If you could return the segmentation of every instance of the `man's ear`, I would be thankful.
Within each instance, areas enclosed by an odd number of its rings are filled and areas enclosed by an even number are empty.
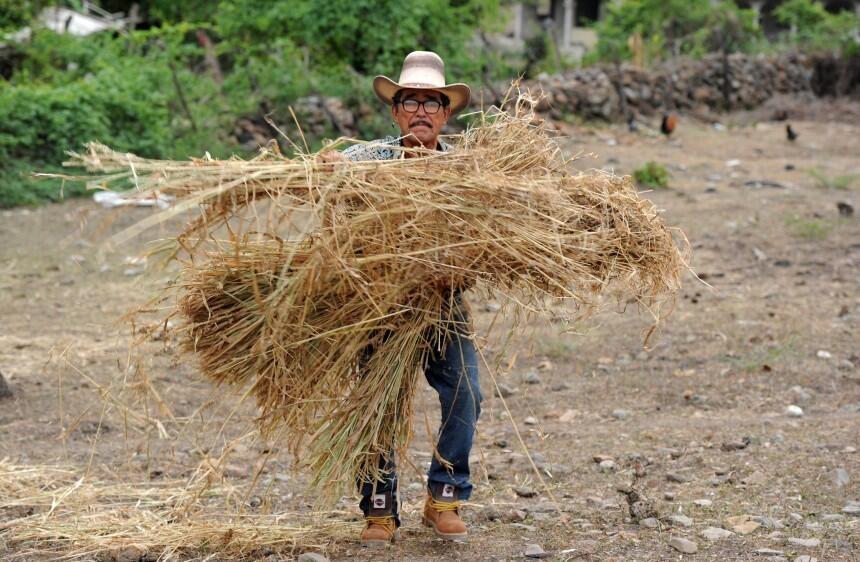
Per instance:
[[[391,108],[391,112],[392,116],[396,121],[397,115],[397,106],[396,104],[392,104]]]

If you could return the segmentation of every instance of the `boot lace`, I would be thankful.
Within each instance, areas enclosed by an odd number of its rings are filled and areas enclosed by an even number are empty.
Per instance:
[[[394,517],[390,515],[385,516],[366,516],[366,521],[368,525],[375,524],[381,525],[387,527],[394,526]]]
[[[439,512],[452,511],[458,511],[460,507],[461,503],[460,501],[446,502],[437,501],[435,498],[431,497],[429,499],[429,506],[433,509]]]

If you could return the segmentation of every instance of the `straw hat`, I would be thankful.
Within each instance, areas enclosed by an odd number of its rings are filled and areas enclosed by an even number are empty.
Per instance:
[[[436,53],[427,51],[413,51],[406,56],[402,68],[399,80],[396,82],[385,76],[380,75],[375,77],[373,84],[374,91],[379,98],[389,105],[393,105],[393,97],[398,90],[405,89],[433,90],[444,93],[450,100],[453,113],[462,109],[468,104],[471,94],[470,89],[466,84],[460,83],[445,85],[444,62]]]

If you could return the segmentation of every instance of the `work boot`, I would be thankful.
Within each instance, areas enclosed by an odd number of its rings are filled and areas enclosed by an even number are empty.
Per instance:
[[[399,537],[398,524],[393,511],[393,500],[391,492],[372,494],[370,507],[365,517],[366,524],[360,536],[361,545],[370,547],[383,546],[393,542]]]
[[[467,528],[459,513],[461,503],[457,498],[457,492],[455,486],[448,484],[434,484],[431,488],[425,503],[422,520],[424,525],[433,528],[436,535],[444,540],[463,541],[467,538]]]

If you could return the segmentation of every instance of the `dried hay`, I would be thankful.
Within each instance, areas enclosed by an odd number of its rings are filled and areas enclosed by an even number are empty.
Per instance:
[[[260,408],[260,427],[268,436],[283,427],[296,458],[311,469],[314,483],[330,500],[353,488],[356,477],[377,478],[379,455],[405,450],[412,431],[412,401],[421,368],[454,328],[448,319],[458,292],[474,288],[505,293],[519,309],[545,313],[547,297],[573,302],[571,321],[588,317],[607,296],[635,303],[660,320],[661,305],[677,291],[686,262],[683,236],[666,227],[652,203],[638,195],[630,179],[600,171],[572,172],[556,141],[534,120],[533,101],[522,95],[512,102],[510,111],[481,114],[480,123],[462,135],[451,153],[421,152],[416,158],[354,163],[324,164],[313,153],[290,159],[268,150],[252,161],[198,159],[186,162],[146,160],[93,144],[69,163],[105,174],[100,181],[131,180],[144,198],[161,194],[177,198],[173,208],[135,224],[118,238],[123,240],[182,213],[198,211],[171,246],[171,256],[188,256],[175,289],[186,349],[197,355],[204,375],[219,383],[249,387]],[[309,217],[298,229],[293,221],[298,211]]]
[[[119,479],[101,480],[73,469],[54,466],[22,466],[0,459],[0,553],[5,545],[10,557],[3,560],[91,560],[95,558],[115,560],[168,560],[185,559],[209,552],[228,559],[257,559],[269,552],[289,552],[324,549],[330,542],[355,534],[355,524],[343,523],[342,513],[316,514],[280,514],[239,513],[225,507],[234,491],[210,484],[210,471],[201,471],[187,481],[126,483]]]

